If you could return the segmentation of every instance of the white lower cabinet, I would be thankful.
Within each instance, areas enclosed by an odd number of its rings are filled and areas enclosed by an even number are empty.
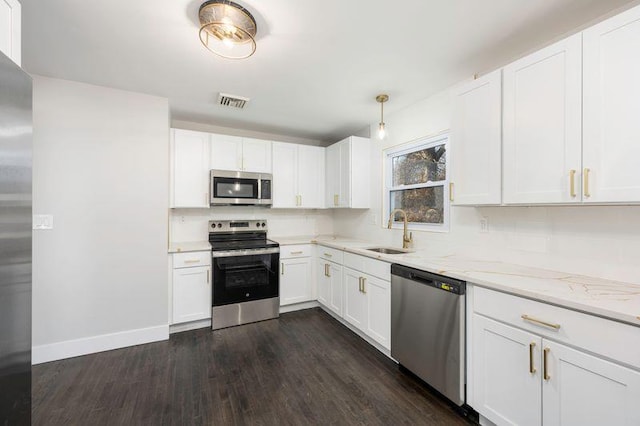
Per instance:
[[[322,259],[318,259],[318,276],[317,280],[318,302],[338,315],[342,315],[342,295],[343,291],[342,272],[342,266],[333,262]]]
[[[639,344],[628,339],[627,333],[638,334],[628,326],[522,298],[473,287],[474,312],[471,316],[472,335],[469,355],[471,360],[469,376],[473,397],[471,406],[484,417],[497,425],[573,426],[606,425],[640,425],[640,413],[635,407],[640,398],[640,372],[596,355],[616,353],[612,346],[625,346],[635,368],[640,361],[635,356]],[[588,353],[580,347],[587,347],[596,354]],[[516,316],[512,314],[519,309],[524,311]],[[551,339],[561,340],[564,344]]]
[[[312,255],[313,250],[311,245],[305,244],[303,245],[292,245],[282,246],[280,250],[280,286],[280,306],[284,306],[299,303],[311,301],[315,299]]]
[[[542,338],[478,315],[473,315],[473,340],[472,347],[474,364],[473,377],[475,400],[473,408],[485,417],[498,425],[540,425],[542,416],[541,407],[541,369],[538,361],[531,370],[528,362],[531,349],[536,361],[539,357]]]
[[[211,318],[211,299],[212,295],[210,261],[210,251],[205,252],[183,253],[173,254],[172,299],[172,324],[176,324]],[[204,266],[189,266],[196,264]]]
[[[366,331],[367,311],[367,297],[363,290],[363,274],[350,268],[345,267],[343,273],[344,297],[344,319],[362,331]]]
[[[299,258],[281,259],[280,284],[280,306],[282,306],[309,301],[313,299],[312,288],[312,261],[310,257]]]
[[[640,373],[634,371],[616,364],[557,343],[543,340],[543,350],[547,351],[547,368],[548,380],[543,380],[542,404],[543,422],[544,426],[576,425],[585,426],[594,425],[618,425],[623,426],[640,425],[640,413],[636,407],[640,399]]]
[[[345,252],[344,259],[343,283],[344,287],[344,311],[343,318],[385,348],[390,350],[390,324],[391,320],[390,313],[391,300],[390,295],[390,264],[369,258]]]

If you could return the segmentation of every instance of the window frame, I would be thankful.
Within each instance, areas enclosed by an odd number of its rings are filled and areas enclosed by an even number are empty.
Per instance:
[[[418,231],[441,232],[449,232],[450,228],[450,179],[451,175],[450,170],[450,136],[448,131],[434,136],[423,137],[407,143],[387,148],[383,152],[384,180],[382,199],[383,197],[383,218],[382,227],[386,228],[389,220],[391,199],[391,192],[399,190],[407,190],[421,188],[438,187],[443,186],[443,224],[414,223],[408,222],[408,229]],[[446,152],[445,169],[446,167],[446,179],[442,181],[429,181],[425,183],[408,185],[393,186],[393,158],[399,156],[435,147],[444,144]],[[398,221],[394,220],[392,224],[392,229],[403,229],[403,220]]]

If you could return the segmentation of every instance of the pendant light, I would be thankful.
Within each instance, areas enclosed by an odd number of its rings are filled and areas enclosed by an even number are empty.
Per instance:
[[[249,11],[240,5],[228,0],[211,0],[201,4],[199,11],[199,19],[201,26],[199,33],[200,40],[205,47],[215,54],[228,59],[242,59],[250,57],[256,50],[255,38],[257,30],[256,21]]]
[[[380,94],[375,98],[378,103],[380,103],[381,107],[381,116],[379,125],[378,130],[378,138],[381,140],[385,138],[386,136],[386,132],[384,120],[384,103],[388,101],[390,97],[386,94]]]

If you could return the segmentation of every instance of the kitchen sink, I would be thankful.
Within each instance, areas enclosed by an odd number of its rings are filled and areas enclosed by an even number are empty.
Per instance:
[[[367,248],[366,250],[375,252],[383,254],[405,254],[410,252],[411,251],[400,249],[391,248],[385,247],[375,247],[373,248]]]

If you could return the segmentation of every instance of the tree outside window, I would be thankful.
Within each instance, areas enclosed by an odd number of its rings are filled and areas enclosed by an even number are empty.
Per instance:
[[[405,211],[411,228],[438,231],[448,231],[449,215],[449,184],[447,171],[448,159],[448,135],[442,135],[437,137],[419,140],[408,145],[391,148],[385,151],[386,157],[386,169],[385,202],[386,222],[391,211],[398,208]]]

